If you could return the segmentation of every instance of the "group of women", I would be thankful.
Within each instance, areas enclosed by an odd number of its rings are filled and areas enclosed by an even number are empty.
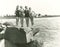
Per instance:
[[[21,27],[23,27],[24,21],[24,17],[25,19],[27,28],[28,26],[29,28],[29,18],[31,22],[32,27],[34,23],[33,20],[33,16],[32,12],[31,7],[27,8],[29,7],[25,6],[25,10],[21,5],[20,7],[18,6],[17,5],[15,13],[16,17],[16,25],[18,25],[19,21],[20,18]],[[20,9],[19,10],[19,8],[20,8]]]

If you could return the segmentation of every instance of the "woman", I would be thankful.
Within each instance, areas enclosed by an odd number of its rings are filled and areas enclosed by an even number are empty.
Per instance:
[[[24,17],[24,10],[22,6],[20,6],[20,14],[19,12],[20,16],[21,27],[23,27]]]
[[[29,14],[31,23],[32,27],[34,23],[33,14],[31,13],[33,13],[31,9],[31,7],[29,7]]]
[[[19,12],[19,6],[17,5],[15,13],[16,17],[16,24],[18,27],[19,18],[19,14],[20,10]]]
[[[25,17],[27,27],[29,27],[29,11],[26,5],[25,7],[25,11],[24,9]]]

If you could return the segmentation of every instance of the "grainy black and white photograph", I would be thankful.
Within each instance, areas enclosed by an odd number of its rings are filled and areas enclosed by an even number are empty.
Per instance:
[[[60,0],[0,0],[0,47],[60,47],[60,6],[59,3],[60,5]]]

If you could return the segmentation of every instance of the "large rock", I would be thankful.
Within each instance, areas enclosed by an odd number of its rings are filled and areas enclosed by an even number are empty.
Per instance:
[[[5,39],[13,43],[17,43],[22,44],[27,43],[26,38],[26,34],[24,30],[24,29],[17,30],[19,29],[15,27],[7,27],[4,35],[4,39]]]

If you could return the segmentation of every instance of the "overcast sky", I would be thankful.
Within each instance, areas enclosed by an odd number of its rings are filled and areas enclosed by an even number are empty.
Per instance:
[[[11,15],[15,13],[14,12],[16,8],[17,5],[20,5],[24,7],[25,5],[32,8],[32,10],[36,12],[37,13],[41,13],[42,15],[46,14],[51,15],[60,15],[60,0],[0,0],[0,15],[4,15],[9,14]]]

